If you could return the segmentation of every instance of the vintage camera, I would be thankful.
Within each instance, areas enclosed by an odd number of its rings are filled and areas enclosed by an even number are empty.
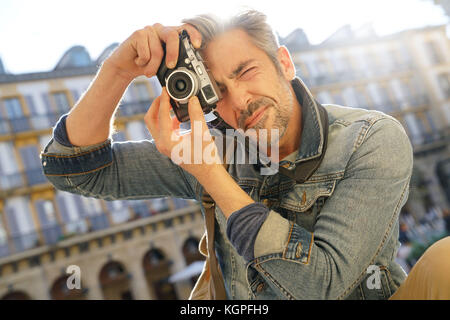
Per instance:
[[[204,64],[200,54],[192,45],[187,32],[183,30],[180,35],[179,53],[176,67],[172,69],[167,68],[165,61],[165,47],[163,44],[164,56],[157,73],[157,77],[162,86],[165,86],[170,97],[170,101],[176,116],[180,122],[184,122],[189,121],[188,106],[189,99],[193,96],[197,96],[204,113],[209,113],[215,109],[216,104],[221,97],[217,85],[209,71]]]

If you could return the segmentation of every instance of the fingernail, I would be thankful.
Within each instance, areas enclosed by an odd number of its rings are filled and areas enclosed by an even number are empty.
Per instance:
[[[195,39],[194,41],[194,45],[196,48],[200,48],[201,44],[201,41],[199,39]]]
[[[167,63],[167,65],[169,69],[173,69],[175,66],[176,65],[174,61],[171,61]]]

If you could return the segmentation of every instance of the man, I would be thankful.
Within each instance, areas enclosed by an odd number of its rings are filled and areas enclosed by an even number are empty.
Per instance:
[[[139,199],[165,196],[198,199],[207,191],[217,205],[215,247],[228,299],[388,299],[398,288],[407,276],[395,260],[398,245],[398,215],[407,198],[412,166],[412,149],[407,136],[397,120],[381,112],[330,105],[325,108],[316,102],[301,80],[295,77],[295,68],[287,49],[279,45],[263,14],[255,11],[240,13],[224,25],[206,15],[187,20],[181,27],[166,27],[156,24],[137,31],[121,44],[104,63],[88,90],[68,115],[60,120],[54,132],[54,137],[42,155],[44,171],[51,182],[59,189],[88,196],[106,199]],[[174,163],[174,150],[181,143],[192,148],[191,153],[205,152],[207,147],[197,151],[189,142],[197,137],[208,136],[208,129],[197,98],[189,100],[189,113],[193,129],[191,133],[174,139],[178,122],[171,117],[169,97],[165,88],[149,109],[145,117],[146,124],[154,140],[111,144],[110,135],[114,112],[126,88],[134,78],[141,75],[154,76],[162,62],[173,68],[178,58],[178,34],[183,28],[187,31],[194,46],[202,52],[205,61],[220,88],[222,98],[217,104],[217,112],[233,128],[245,131],[256,130],[255,141],[279,146],[279,153],[267,153],[271,161],[278,163],[284,174],[262,175],[259,167],[252,164],[231,163],[227,170],[217,161],[187,161]],[[164,62],[161,43],[165,43],[167,52]],[[265,141],[261,133],[269,132]],[[217,156],[217,149],[210,153]]]

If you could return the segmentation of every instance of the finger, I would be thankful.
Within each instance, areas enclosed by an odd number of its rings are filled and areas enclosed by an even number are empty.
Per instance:
[[[176,28],[172,27],[166,27],[159,24],[155,24],[154,27],[157,33],[159,38],[166,44],[166,57],[165,59],[167,67],[171,69],[175,67],[178,59],[179,49],[179,35]]]
[[[205,130],[206,124],[203,111],[200,104],[198,99],[197,96],[194,96],[189,99],[188,106],[188,110],[189,116],[191,123],[191,127],[195,122],[200,121],[202,125],[202,130]]]
[[[141,31],[140,36],[136,37],[134,41],[135,41],[133,45],[136,51],[137,55],[137,56],[134,60],[137,66],[142,67],[146,65],[149,62],[150,58],[150,49],[145,35]]]
[[[161,96],[161,101],[158,114],[158,122],[160,126],[160,131],[161,137],[171,138],[172,128],[172,119],[170,115],[171,104],[170,103],[170,98],[165,87],[164,86]]]
[[[175,130],[179,129],[181,123],[177,118],[175,115],[173,118],[172,116],[172,129]]]
[[[160,105],[161,96],[158,96],[153,102],[144,117],[144,120],[148,129],[149,129],[151,135],[154,140],[158,140],[159,138],[159,133],[158,116]]]
[[[150,27],[149,30],[147,39],[149,48],[150,48],[150,52],[151,56],[150,61],[145,68],[144,72],[147,77],[151,77],[155,75],[161,64],[162,59],[164,55],[164,52],[161,43],[155,30]]]
[[[189,24],[183,24],[182,26],[178,27],[178,31],[181,32],[183,29],[187,31],[189,35],[191,42],[196,49],[197,47],[197,49],[201,47],[202,39],[201,33],[193,26]]]

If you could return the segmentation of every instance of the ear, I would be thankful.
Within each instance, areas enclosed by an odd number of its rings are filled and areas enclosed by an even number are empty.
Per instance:
[[[295,66],[288,50],[285,46],[280,46],[277,52],[277,59],[278,59],[281,70],[285,78],[290,81],[290,80],[294,79],[296,73]]]

